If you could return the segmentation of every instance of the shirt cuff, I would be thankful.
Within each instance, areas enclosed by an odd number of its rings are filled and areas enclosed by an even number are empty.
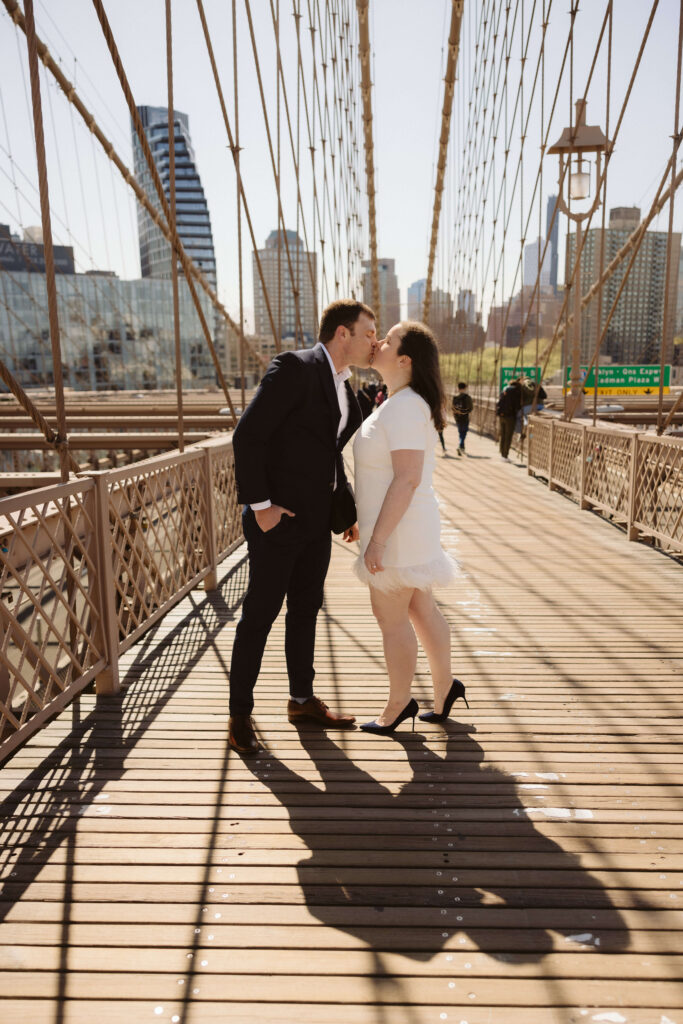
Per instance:
[[[253,503],[249,506],[253,511],[257,511],[262,510],[269,508],[272,504],[270,500],[260,501],[262,502]]]

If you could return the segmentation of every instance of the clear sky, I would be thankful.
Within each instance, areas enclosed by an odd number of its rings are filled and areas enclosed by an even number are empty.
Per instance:
[[[426,274],[450,0],[370,0],[379,255],[395,259],[404,300],[407,285]],[[125,278],[139,275],[135,209],[126,189],[46,73],[42,76],[55,238],[60,242],[75,245],[79,269],[112,268]],[[198,166],[209,204],[217,252],[219,293],[232,312],[237,306],[235,178],[194,0],[174,0],[176,108],[188,113]],[[678,13],[677,0],[660,0],[651,38],[613,160],[608,205],[648,205],[671,149]],[[90,0],[36,0],[37,28],[126,162],[133,166],[127,110]],[[32,130],[29,116],[24,41],[2,7],[0,16],[0,220],[17,229],[39,222]],[[163,0],[109,0],[108,11],[137,102],[161,106],[167,103]],[[244,178],[259,245],[277,224],[275,199],[243,3],[238,0],[240,96]],[[467,90],[476,70],[470,48],[462,48],[442,230],[441,260],[437,272],[445,281],[455,230],[456,192],[463,176],[456,148],[465,144],[467,127],[460,91]],[[615,119],[650,7],[650,0],[615,0],[612,125]],[[232,45],[229,0],[204,0],[229,101],[232,105]],[[584,81],[606,3],[602,0],[582,0],[577,26],[575,81]],[[252,0],[265,86],[274,118],[274,59],[269,0]],[[549,13],[546,74],[547,84],[558,65],[568,25],[568,0],[544,0]],[[589,101],[589,122],[605,124],[605,65],[600,59]],[[284,60],[291,65],[293,48],[292,3],[280,0]],[[539,129],[531,124],[527,146],[528,174],[538,161]],[[478,0],[467,0],[463,41],[470,39],[480,6]],[[569,120],[567,83],[552,128],[556,136]],[[252,306],[250,245],[245,232],[245,307]],[[295,227],[292,185],[284,172],[288,227]],[[547,157],[543,191],[552,191],[557,168],[553,158]],[[505,258],[512,265],[519,249],[518,231]],[[520,67],[518,47],[511,58],[511,76]],[[310,4],[303,0],[301,6],[305,28]],[[527,20],[535,3],[524,0]],[[355,17],[355,2],[343,0],[349,10]],[[657,226],[666,228],[665,215]]]

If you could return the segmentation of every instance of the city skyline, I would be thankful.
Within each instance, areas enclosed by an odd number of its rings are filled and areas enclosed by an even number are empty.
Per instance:
[[[436,154],[449,3],[416,4],[402,0],[379,0],[371,5],[371,29],[379,250],[394,258],[401,292],[426,274]],[[45,110],[54,121],[45,131],[56,244],[73,245],[78,269],[113,269],[124,280],[138,277],[138,242],[130,226],[137,220],[136,207],[123,183],[115,183],[112,202],[106,158],[91,153],[92,142],[85,126],[73,123],[68,105],[45,74]],[[239,308],[235,259],[236,216],[234,173],[195,11],[176,4],[176,107],[189,112],[197,164],[211,213],[218,268],[218,292],[232,314]],[[662,0],[639,73],[638,86],[622,131],[610,179],[607,206],[648,205],[670,150],[670,112],[650,103],[663,69],[670,70],[673,0]],[[37,3],[38,29],[124,157],[133,165],[129,123],[118,83],[93,13],[79,15],[66,0],[54,0],[49,9]],[[122,0],[108,12],[138,103],[160,103],[165,95],[165,59],[159,11]],[[17,103],[7,105],[7,122],[2,141],[5,176],[0,183],[0,217],[18,232],[37,222],[33,147],[28,106],[20,88]],[[245,76],[241,116],[244,175],[251,197],[265,195],[268,201],[254,203],[255,235],[264,239],[276,220],[274,192],[259,140],[262,125],[248,47],[248,30],[242,14],[237,22],[242,46],[240,73]],[[25,80],[25,45],[3,10],[0,56],[3,87]],[[602,13],[601,4],[580,13],[583,45],[577,48],[577,81],[583,76]],[[216,35],[225,41],[224,80],[232,75],[229,18],[219,3],[207,0],[206,10]],[[618,98],[623,93],[627,48],[623,17],[615,25],[613,93]],[[453,150],[449,155],[441,229],[442,237],[448,238],[454,220],[456,183]],[[463,273],[446,288],[450,268],[441,268],[434,285],[456,296],[459,289],[471,288],[482,302],[481,289]],[[546,158],[543,204],[555,189],[556,161]],[[639,30],[643,19],[642,4],[623,0],[624,10]],[[568,14],[553,11],[551,26],[561,39]],[[591,120],[605,125],[605,111],[591,99]],[[508,267],[505,299],[520,289]],[[79,58],[77,72],[68,40],[78,40]],[[248,281],[250,246],[244,244],[243,271]],[[596,68],[595,89],[604,86],[604,68]],[[64,181],[74,181],[74,192],[63,201]],[[675,211],[675,229],[680,229],[683,214],[679,203]],[[397,61],[404,69],[398,89],[394,80]],[[12,184],[13,174],[29,198],[21,197]],[[549,38],[549,61],[556,52],[557,41]],[[666,210],[652,226],[665,228]],[[291,209],[290,181],[282,186]],[[272,85],[272,70],[264,69],[266,85]],[[484,322],[492,298],[484,295]],[[564,228],[557,247],[563,260]],[[72,139],[77,138],[82,154],[76,154]],[[463,77],[471,70],[463,64],[458,73]],[[83,204],[75,193],[82,182]],[[266,31],[258,17],[255,31]],[[283,16],[283,33],[292,28]],[[412,134],[406,144],[406,125]]]

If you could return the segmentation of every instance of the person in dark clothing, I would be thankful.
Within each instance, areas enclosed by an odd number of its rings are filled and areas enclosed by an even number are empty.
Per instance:
[[[522,398],[522,406],[516,417],[515,430],[524,438],[528,422],[528,418],[533,408],[534,396],[536,399],[536,412],[540,412],[544,407],[544,403],[547,397],[547,393],[541,384],[536,382],[529,377],[525,377],[521,380]]]
[[[362,416],[364,421],[373,411],[375,406],[375,400],[377,392],[377,385],[370,382],[365,382],[359,389],[356,396],[360,407]]]
[[[249,582],[235,636],[231,662],[229,745],[241,754],[255,754],[259,746],[251,717],[254,690],[271,627],[286,597],[285,652],[290,691],[287,711],[290,722],[306,719],[327,725],[353,725],[353,716],[337,714],[313,694],[315,629],[331,552],[331,528],[350,541],[358,538],[355,503],[346,478],[341,451],[362,422],[360,409],[348,382],[349,366],[370,367],[377,345],[374,313],[367,305],[351,300],[340,300],[327,307],[321,318],[318,345],[311,349],[280,353],[271,363],[255,395],[234,430],[233,444],[238,500],[244,505],[243,526],[249,556]]]
[[[500,455],[502,460],[509,462],[509,452],[515,428],[516,418],[522,407],[523,400],[521,380],[517,377],[509,383],[500,393],[496,406],[496,413],[499,419],[499,437]]]
[[[466,382],[459,382],[457,386],[458,390],[457,394],[453,396],[452,403],[452,408],[456,425],[459,433],[459,442],[458,453],[460,457],[465,454],[465,439],[469,429],[469,420],[473,407],[473,400],[467,389],[468,386]]]

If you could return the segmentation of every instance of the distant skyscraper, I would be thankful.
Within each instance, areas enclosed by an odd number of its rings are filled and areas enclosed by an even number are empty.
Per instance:
[[[400,295],[397,278],[395,271],[395,259],[378,259],[378,268],[381,329],[383,333],[400,320]],[[371,307],[373,306],[371,260],[362,261],[363,272],[363,301]]]
[[[676,328],[675,333],[677,337],[683,336],[683,248],[681,248],[679,255],[678,284],[677,293]]]
[[[524,286],[535,285],[539,269],[538,264],[543,252],[545,241],[539,236],[535,241],[524,246]],[[540,271],[540,286],[549,287],[551,283],[551,251],[549,246],[546,251]]]
[[[422,278],[412,283],[407,290],[407,315],[408,319],[419,320],[422,318],[422,314],[425,294],[426,278]]]
[[[442,331],[451,327],[453,318],[453,300],[451,295],[447,292],[437,287],[432,289],[429,314],[429,323],[437,330]]]
[[[549,283],[557,296],[558,291],[558,254],[559,224],[560,214],[559,209],[551,230],[550,227],[551,221],[558,197],[554,195],[550,195],[547,201],[546,226],[546,238],[550,237],[550,244],[548,250],[550,254],[549,277]]]
[[[469,289],[461,289],[458,294],[457,307],[457,312],[464,314],[464,322],[470,324],[475,322],[475,297],[473,292]]]
[[[316,254],[306,252],[302,239],[292,230],[286,231],[289,261],[282,232],[275,230],[270,233],[263,248],[258,253],[274,323],[281,338],[295,338],[302,347],[314,344],[318,330],[316,301],[317,289],[317,271]],[[252,255],[255,331],[256,335],[265,338],[273,336],[255,254]],[[290,274],[290,260],[296,289],[299,294],[299,311],[304,338],[299,337],[294,290]]]
[[[177,231],[186,252],[214,288],[216,287],[216,265],[210,218],[190,139],[188,116],[176,110],[174,117],[175,175]],[[139,241],[142,277],[170,278],[172,269],[170,245],[143,207],[138,205]],[[168,130],[168,107],[139,106],[138,110],[166,197],[170,198]],[[154,205],[159,209],[160,205],[137,135],[133,129],[134,170],[136,177]]]
[[[662,332],[666,273],[667,231],[646,231],[631,271],[620,297],[601,349],[615,361],[626,365],[659,362]],[[585,240],[581,260],[581,294],[585,294],[598,278],[601,260],[601,244],[604,244],[604,266],[608,265],[640,223],[640,210],[636,207],[611,209],[609,227],[605,229],[603,242],[601,228],[591,228],[584,235]],[[597,301],[592,301],[582,313],[581,336],[582,360],[591,359],[597,339]],[[668,335],[665,341],[665,361],[670,362],[676,315],[677,288],[679,269],[678,260],[671,260],[670,272]],[[601,330],[616,297],[626,267],[625,262],[606,282],[603,293]],[[572,276],[576,235],[572,233],[567,236],[567,280]],[[671,237],[675,253],[680,249],[681,234],[677,232]]]
[[[419,320],[422,318],[422,314],[425,294],[426,278],[417,280],[407,288],[407,315],[408,319]]]

